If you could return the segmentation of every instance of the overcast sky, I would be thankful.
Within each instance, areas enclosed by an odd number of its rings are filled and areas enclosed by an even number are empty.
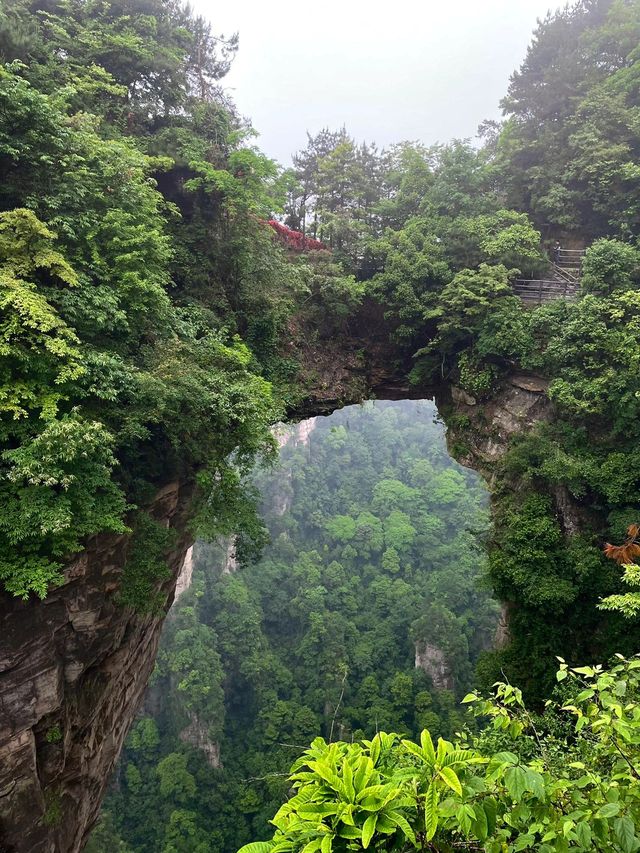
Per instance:
[[[210,19],[217,33],[240,33],[240,50],[224,83],[242,114],[249,117],[260,136],[258,144],[267,154],[288,165],[291,154],[306,144],[306,133],[344,125],[357,140],[375,141],[381,146],[403,140],[419,140],[427,144],[473,136],[483,118],[499,118],[499,99],[505,94],[510,73],[521,64],[537,18],[559,5],[555,0],[385,0],[323,0],[315,5],[287,0],[191,0],[196,9]]]

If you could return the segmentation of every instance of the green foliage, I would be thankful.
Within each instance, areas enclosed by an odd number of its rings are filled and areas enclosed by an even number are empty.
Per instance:
[[[586,251],[582,271],[581,286],[587,292],[603,296],[609,295],[615,291],[635,289],[635,283],[639,273],[640,255],[634,247],[615,240],[602,239],[593,243]]]
[[[502,265],[494,267],[482,263],[477,270],[463,270],[457,274],[441,293],[438,308],[433,312],[439,319],[437,344],[443,349],[450,350],[470,341],[477,335],[489,314],[494,312],[494,302],[499,312],[501,302],[512,303],[516,301],[509,286],[509,271]]]
[[[159,733],[156,723],[150,718],[144,716],[133,728],[130,737],[131,748],[136,751],[141,751],[148,756],[152,754],[154,749],[159,745]]]
[[[514,74],[503,107],[509,117],[497,142],[497,164],[507,189],[509,204],[530,214],[538,225],[575,232],[583,239],[612,235],[626,238],[638,230],[637,192],[639,175],[635,163],[637,151],[637,83],[638,5],[636,0],[620,0],[616,2],[580,3],[566,6],[540,20],[522,67]]]
[[[636,434],[640,398],[637,380],[637,365],[639,327],[638,312],[638,295],[636,291],[624,291],[606,298],[588,294],[575,303],[552,303],[536,311],[532,319],[532,331],[537,343],[537,351],[527,361],[553,378],[548,394],[576,425],[606,424],[615,434],[631,436]]]
[[[59,571],[63,557],[80,549],[83,537],[98,530],[127,531],[122,519],[126,504],[124,494],[111,477],[116,461],[113,455],[113,438],[101,423],[84,420],[75,410],[59,419],[48,421],[40,433],[14,450],[6,450],[3,454],[4,482],[1,487],[4,510],[0,522],[0,576],[8,591],[26,599],[32,591],[43,598],[49,585],[61,582],[62,576]]]
[[[637,618],[640,614],[640,593],[635,590],[640,587],[640,567],[636,564],[628,564],[623,567],[622,581],[633,590],[622,594],[606,596],[599,605],[602,610],[609,610],[618,611],[628,618]]]
[[[146,612],[157,615],[164,601],[164,597],[159,587],[161,582],[169,578],[169,572],[166,563],[165,556],[174,540],[171,530],[167,528],[144,512],[138,512],[132,523],[132,534],[121,584],[118,595],[121,604],[133,608],[139,612]]]
[[[180,609],[175,620],[170,623],[160,654],[157,667],[157,677],[168,678],[175,686],[181,709],[185,712],[186,720],[195,720],[204,727],[208,738],[216,742],[223,732],[225,719],[224,692],[223,687],[224,671],[218,648],[218,637],[212,628],[199,620],[197,610],[193,607],[185,606]],[[132,741],[132,747],[136,749],[136,744]],[[149,719],[149,724],[154,725],[153,721]],[[154,746],[159,746],[157,739]]]
[[[474,692],[465,697],[477,716],[488,718],[492,726],[479,736],[464,735],[453,743],[439,738],[435,745],[428,730],[422,731],[419,743],[382,732],[360,743],[329,743],[318,737],[291,769],[292,795],[271,820],[277,829],[271,841],[246,845],[239,853],[275,853],[291,851],[406,850],[430,848],[434,850],[483,849],[491,853],[535,849],[544,853],[601,848],[622,853],[633,853],[640,845],[636,831],[640,818],[638,747],[640,659],[620,659],[607,671],[600,666],[570,668],[562,661],[557,680],[569,679],[563,702],[548,702],[543,718],[534,718],[523,703],[519,689],[500,683],[487,701]]]
[[[421,205],[422,209],[429,214],[448,219],[454,219],[458,217],[470,217],[483,213],[496,206],[497,200],[492,187],[492,170],[484,151],[475,149],[468,141],[455,140],[448,144],[435,146],[432,153],[435,163],[433,185]]]
[[[349,319],[361,304],[365,291],[365,284],[357,281],[353,275],[345,275],[342,266],[336,263],[332,256],[325,252],[314,252],[308,256],[308,267],[305,273],[309,294],[305,301],[305,313],[314,325],[322,328],[326,335],[334,331],[342,334],[347,330]]]
[[[18,1],[7,16],[12,36],[0,42],[0,50],[4,60],[30,57],[29,79],[47,91],[66,87],[72,90],[74,111],[94,111],[104,116],[120,130],[151,124],[154,116],[167,116],[182,110],[194,96],[205,99],[215,93],[216,81],[226,73],[238,39],[221,40],[214,36],[208,23],[188,10],[159,0],[124,5],[98,2],[78,3],[73,0],[58,0],[54,3]]]
[[[365,440],[344,420],[308,465],[301,447],[291,450],[294,473],[272,505],[282,507],[295,493],[301,504],[272,518],[273,545],[258,570],[252,564],[266,539],[247,480],[254,459],[274,452],[268,426],[300,396],[298,352],[358,351],[373,318],[385,359],[420,381],[454,382],[483,403],[514,370],[544,374],[555,423],[516,441],[494,474],[496,521],[490,556],[490,581],[509,606],[510,644],[482,662],[485,675],[505,670],[539,700],[553,653],[595,656],[630,647],[615,613],[637,614],[637,597],[601,559],[598,545],[640,501],[637,459],[640,389],[637,237],[640,230],[638,147],[638,0],[576,3],[542,19],[522,68],[511,78],[504,125],[486,124],[484,148],[459,141],[431,148],[406,142],[384,151],[352,140],[345,129],[318,133],[285,173],[251,144],[251,132],[217,90],[238,42],[216,38],[203,18],[168,0],[18,0],[0,9],[0,132],[0,493],[0,579],[9,594],[44,597],[89,534],[133,532],[118,601],[154,614],[164,603],[165,557],[173,538],[141,509],[167,480],[197,481],[196,524],[210,538],[239,534],[234,547],[243,574],[201,576],[172,628],[159,666],[158,683],[175,685],[161,737],[150,725],[135,730],[120,795],[134,810],[136,821],[103,826],[104,845],[125,850],[119,829],[144,853],[230,849],[260,831],[287,784],[272,771],[289,763],[287,750],[319,733],[357,739],[387,726],[409,735],[426,726],[447,737],[461,725],[453,703],[489,635],[495,610],[474,586],[482,565],[470,529],[484,526],[479,493],[466,474],[450,467],[437,440],[420,438],[390,408]],[[443,812],[447,779],[420,745],[433,778],[420,792],[420,818],[414,826],[400,806],[355,820],[360,847],[412,843],[402,824],[445,845],[495,832],[493,841],[520,849],[636,849],[628,804],[615,797],[619,778],[573,786],[539,755],[529,737],[528,752],[487,772],[473,798]],[[525,311],[510,289],[514,275],[546,275],[542,236],[592,244],[585,255],[580,298]],[[330,249],[293,257],[262,221],[283,211],[289,224],[325,242]],[[206,766],[179,738],[187,727],[221,743],[236,765],[233,773]],[[432,675],[414,671],[416,644],[434,644],[448,658],[455,691],[435,688]],[[498,738],[530,723],[499,714]],[[393,740],[407,768],[421,756]],[[479,805],[486,789],[495,792],[496,812]],[[519,695],[507,686],[497,698],[510,708]],[[329,853],[329,832],[308,847]],[[466,451],[480,415],[465,425]],[[621,579],[635,587],[638,573],[632,566]],[[580,800],[606,788],[605,802]],[[212,544],[212,562],[230,563]],[[599,672],[594,690],[609,689]]]
[[[540,250],[541,235],[532,225],[527,215],[511,210],[499,210],[494,213],[486,213],[472,217],[459,217],[445,223],[445,251],[457,268],[478,266],[482,262],[504,265],[508,268],[516,268],[523,272],[544,269],[547,263]]]
[[[181,804],[187,801],[195,792],[195,779],[187,769],[186,757],[181,754],[173,753],[168,755],[159,762],[156,770],[159,780],[159,788],[160,796],[164,798],[170,798]]]
[[[377,265],[381,270],[371,279],[370,292],[387,307],[386,315],[395,325],[394,335],[397,340],[411,342],[421,328],[426,310],[432,304],[433,296],[452,277],[443,255],[443,250],[433,233],[430,223],[422,219],[411,219],[398,231],[388,231],[371,246],[371,252],[377,259]]]
[[[495,367],[491,365],[483,365],[473,358],[469,350],[461,353],[458,359],[459,381],[461,387],[475,398],[481,399],[489,395],[493,387],[497,372]]]
[[[84,372],[78,347],[79,340],[41,292],[43,280],[52,280],[59,286],[75,287],[78,283],[77,277],[62,255],[52,248],[54,236],[30,210],[19,209],[0,214],[0,310],[3,322],[0,343],[1,374],[0,397],[1,436],[4,441],[16,431],[19,422],[31,413],[46,421],[56,416],[60,402],[68,397],[70,387]]]
[[[47,743],[59,743],[63,738],[63,734],[62,730],[59,725],[55,725],[48,729],[46,735],[46,739]]]
[[[441,377],[448,374],[445,368],[451,356],[457,356],[457,366],[462,384],[468,385],[468,391],[475,387],[478,394],[485,395],[490,391],[494,380],[505,366],[516,357],[526,356],[531,347],[531,341],[527,317],[523,316],[521,302],[511,291],[510,280],[514,273],[502,265],[494,266],[483,263],[476,269],[463,269],[444,287],[425,317],[435,324],[435,331],[428,344],[415,352],[416,364],[413,371],[413,381],[434,379],[437,370]]]
[[[271,387],[261,373],[277,375],[279,343],[290,315],[304,291],[302,276],[254,216],[270,216],[280,193],[276,166],[244,142],[233,112],[214,98],[216,81],[226,69],[236,42],[215,40],[207,24],[187,10],[159,0],[125,9],[115,3],[17,3],[1,18],[0,53],[13,63],[0,69],[0,432],[5,445],[0,470],[5,514],[0,530],[0,578],[8,591],[25,598],[61,581],[62,562],[82,547],[83,537],[103,531],[124,532],[127,504],[145,504],[157,486],[172,477],[191,478],[206,465],[210,473],[200,484],[210,488],[232,453],[240,467],[269,447],[268,426],[276,416]],[[142,554],[126,577],[121,602],[156,607],[158,568],[163,558],[159,544],[147,560]],[[223,502],[213,497],[201,518],[211,532],[230,523],[211,515]],[[188,253],[202,270],[185,286],[192,267],[181,262]]]
[[[45,809],[43,817],[43,822],[45,826],[53,828],[59,827],[62,823],[63,817],[62,797],[58,791],[49,789],[45,795]]]
[[[131,848],[126,845],[119,836],[115,827],[113,817],[109,812],[103,812],[95,829],[93,830],[85,848],[86,853],[101,853],[107,849],[111,853],[132,853]]]

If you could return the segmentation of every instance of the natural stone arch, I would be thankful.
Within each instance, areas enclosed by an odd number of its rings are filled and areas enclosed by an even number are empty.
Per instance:
[[[88,538],[85,550],[68,562],[63,585],[52,591],[45,601],[20,601],[0,592],[0,628],[3,638],[0,669],[0,852],[7,853],[29,849],[33,853],[80,853],[97,818],[103,794],[153,667],[163,621],[173,601],[178,574],[193,540],[188,524],[193,487],[192,482],[171,482],[161,487],[146,509],[154,518],[177,532],[176,543],[166,557],[170,576],[156,585],[164,603],[160,614],[140,614],[118,605],[117,594],[130,543],[126,535],[102,534]],[[288,416],[297,421],[373,397],[383,399],[421,399],[433,396],[445,422],[456,423],[451,414],[466,414],[470,426],[462,443],[454,427],[448,430],[449,448],[456,460],[479,471],[491,482],[495,465],[506,449],[511,436],[553,416],[543,380],[513,375],[489,402],[480,404],[463,392],[444,383],[436,387],[413,387],[407,380],[408,364],[390,344],[387,332],[365,315],[359,330],[368,337],[365,364],[360,357],[364,340],[354,338],[338,359],[336,347],[328,349],[325,372],[320,371],[318,384]]]

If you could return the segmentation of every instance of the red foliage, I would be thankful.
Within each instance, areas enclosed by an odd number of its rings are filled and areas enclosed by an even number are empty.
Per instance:
[[[607,543],[604,548],[604,555],[622,565],[630,564],[634,562],[636,558],[640,556],[640,525],[633,524],[629,526],[627,531],[628,537],[622,545],[616,546]]]
[[[326,245],[315,239],[307,237],[300,232],[292,229],[275,220],[268,220],[267,224],[273,228],[281,241],[287,248],[299,251],[313,251],[326,250]]]

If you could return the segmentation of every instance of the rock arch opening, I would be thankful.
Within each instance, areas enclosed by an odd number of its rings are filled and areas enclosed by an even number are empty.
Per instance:
[[[269,539],[258,558],[243,551],[245,543],[228,539],[211,544],[196,543],[179,580],[180,595],[166,623],[156,675],[117,772],[117,793],[106,798],[105,815],[117,806],[133,840],[141,822],[126,815],[135,805],[129,776],[147,786],[173,755],[190,755],[184,772],[193,775],[199,767],[210,787],[210,797],[231,797],[237,826],[220,825],[222,849],[231,849],[259,827],[260,816],[243,812],[240,803],[253,798],[267,814],[285,794],[278,782],[300,748],[317,736],[336,739],[370,737],[380,728],[414,735],[424,727],[449,738],[462,723],[459,699],[472,687],[477,660],[494,642],[500,610],[484,581],[484,541],[489,526],[489,496],[480,474],[460,464],[448,453],[446,428],[433,399],[373,400],[274,428],[280,455],[275,468],[256,471],[253,479]]]

